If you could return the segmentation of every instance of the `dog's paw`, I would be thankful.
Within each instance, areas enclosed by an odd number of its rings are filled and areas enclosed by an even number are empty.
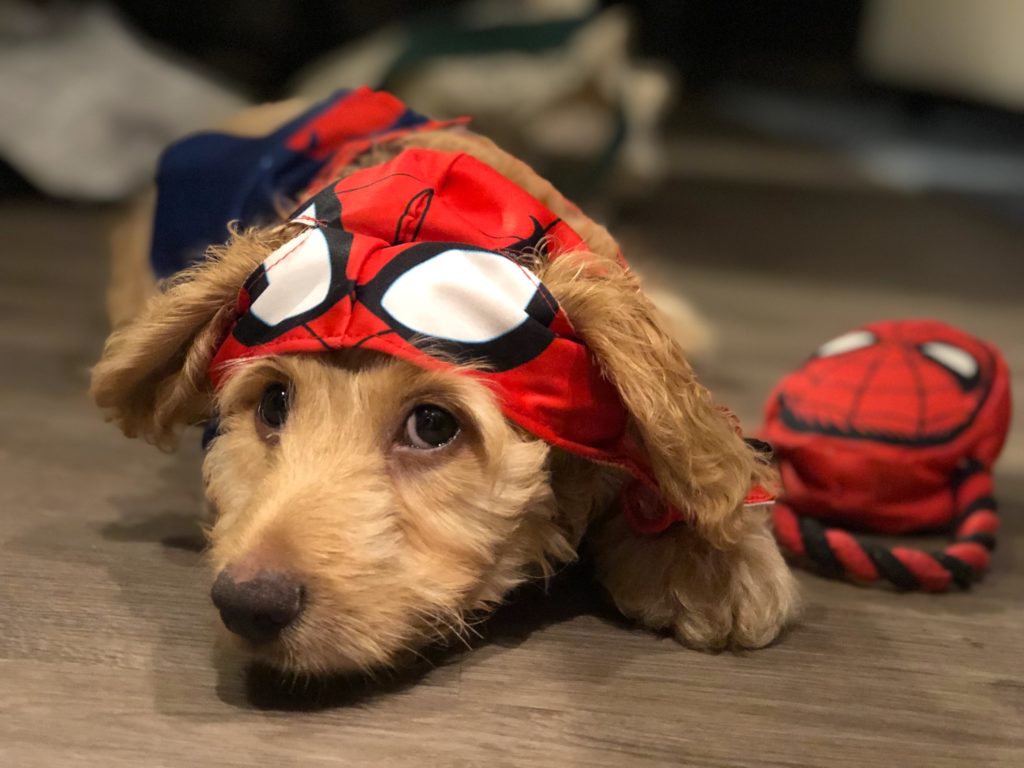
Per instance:
[[[750,510],[742,537],[730,549],[717,549],[691,529],[682,527],[664,536],[652,538],[633,533],[621,519],[613,519],[594,535],[591,542],[600,578],[621,612],[654,630],[671,630],[678,641],[689,647],[704,650],[763,647],[771,643],[797,614],[799,600],[796,582],[771,535],[766,516]]]
[[[727,647],[760,648],[769,645],[796,615],[799,602],[798,589],[792,573],[772,540],[759,534],[753,534],[729,551],[709,550],[697,555],[703,574],[690,567],[677,571],[673,578],[672,593],[676,603],[672,624],[675,636],[683,645],[704,650],[715,650]]]

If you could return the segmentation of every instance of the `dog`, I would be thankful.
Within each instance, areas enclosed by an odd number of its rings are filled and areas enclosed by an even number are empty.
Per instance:
[[[249,655],[285,672],[318,675],[397,666],[429,643],[459,636],[527,579],[542,579],[576,557],[585,539],[600,584],[623,615],[695,649],[758,648],[772,643],[797,612],[797,586],[770,532],[766,505],[750,489],[772,486],[772,471],[701,384],[610,235],[526,165],[458,122],[416,124],[392,115],[395,130],[374,130],[323,161],[322,132],[308,146],[321,153],[318,181],[288,202],[313,197],[298,214],[235,228],[227,241],[157,287],[145,255],[160,215],[150,194],[116,235],[109,305],[115,326],[92,373],[91,396],[126,435],[171,448],[185,426],[217,420],[203,463],[213,600],[233,641]],[[227,129],[235,136],[259,137],[292,125],[309,105],[285,103],[252,109]],[[391,97],[361,89],[339,99],[366,100],[371,112],[405,109]],[[465,306],[481,299],[495,339],[484,339]],[[525,229],[496,242],[498,223],[522,219]],[[281,299],[281,286],[312,279],[298,294]],[[369,330],[355,343],[349,329],[360,318]]]

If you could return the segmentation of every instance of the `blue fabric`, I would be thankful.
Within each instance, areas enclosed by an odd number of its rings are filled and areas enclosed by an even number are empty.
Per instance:
[[[214,413],[204,424],[201,440],[201,447],[204,452],[208,450],[210,446],[220,433],[220,422],[218,414]]]
[[[318,159],[311,156],[310,151],[316,149],[316,136],[305,152],[287,148],[289,138],[322,113],[342,102],[352,91],[340,90],[265,137],[242,137],[216,132],[206,132],[186,138],[168,147],[160,159],[157,174],[157,203],[150,260],[156,276],[162,278],[172,275],[200,258],[209,245],[224,242],[228,237],[227,223],[237,221],[246,227],[275,218],[279,204],[293,198],[307,186],[328,160],[329,156]],[[430,120],[408,108],[385,131],[412,128]]]
[[[312,179],[325,162],[288,148],[285,141],[302,126],[347,95],[348,91],[340,91],[265,137],[241,137],[212,132],[193,135],[170,146],[161,157],[157,173],[157,202],[151,251],[152,266],[157,277],[167,277],[199,259],[207,246],[225,241],[228,236],[227,223],[236,220],[247,226],[273,216],[281,199],[296,193]]]

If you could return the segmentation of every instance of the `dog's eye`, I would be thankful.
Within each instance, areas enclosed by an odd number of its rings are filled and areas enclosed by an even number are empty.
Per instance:
[[[452,441],[458,434],[460,430],[459,424],[455,416],[448,411],[436,405],[430,404],[423,404],[415,407],[407,418],[405,428],[405,439],[410,446],[420,449],[432,449],[440,447]]]
[[[268,386],[264,392],[260,401],[257,412],[258,418],[261,423],[272,430],[278,430],[282,428],[287,418],[290,402],[289,390],[286,384],[275,383]]]

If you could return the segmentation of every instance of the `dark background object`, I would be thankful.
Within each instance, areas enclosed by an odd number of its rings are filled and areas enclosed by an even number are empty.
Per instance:
[[[256,100],[280,98],[290,77],[322,54],[394,21],[407,20],[416,14],[458,5],[458,0],[304,0],[300,3],[289,0],[226,0],[215,2],[200,0],[178,0],[172,3],[155,3],[150,0],[116,0],[115,5],[138,30],[151,39],[200,62],[240,87]]]
[[[751,2],[722,2],[718,0],[682,0],[675,2],[660,0],[625,0],[625,4],[635,9],[641,22],[639,41],[642,54],[668,59],[679,69],[688,87],[700,92],[720,82],[737,80],[768,85],[806,86],[839,85],[858,82],[856,55],[857,34],[864,4],[863,0],[755,0]]]
[[[624,4],[632,8],[640,24],[637,45],[639,54],[668,60],[678,68],[688,86],[699,92],[726,79],[778,85],[827,85],[857,82],[856,39],[864,0],[757,0],[737,3],[714,0],[626,0],[622,3],[603,0],[602,5]],[[381,0],[369,4],[360,0],[261,0],[257,3],[234,0],[212,3],[201,0],[155,3],[144,0],[116,0],[115,5],[147,37],[202,62],[260,99],[278,98],[290,76],[321,54],[388,24],[420,14],[459,6],[458,0]]]

